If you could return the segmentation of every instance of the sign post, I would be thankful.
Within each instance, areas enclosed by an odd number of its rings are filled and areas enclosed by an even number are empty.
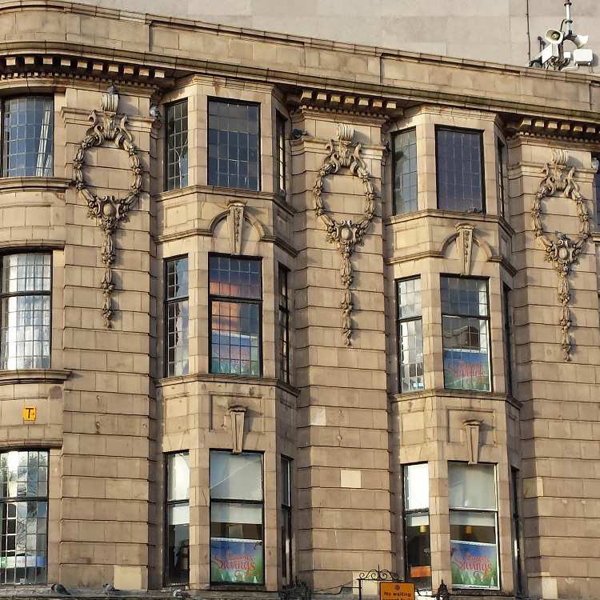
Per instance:
[[[415,600],[415,588],[414,583],[404,582],[385,582],[381,581],[379,585],[379,596],[380,600]]]

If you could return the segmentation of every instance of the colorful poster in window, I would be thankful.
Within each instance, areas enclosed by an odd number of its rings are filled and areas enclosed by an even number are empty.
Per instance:
[[[453,585],[498,588],[498,567],[496,546],[488,544],[484,545],[471,542],[464,542],[451,540],[451,563],[452,581]]]
[[[448,349],[444,351],[444,380],[446,389],[467,389],[489,391],[489,373],[487,353],[473,352],[467,352],[460,350],[454,350]]]
[[[211,538],[211,583],[264,584],[263,551],[261,540],[254,541]]]

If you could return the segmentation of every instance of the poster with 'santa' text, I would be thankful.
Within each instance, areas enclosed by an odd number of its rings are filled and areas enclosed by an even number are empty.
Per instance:
[[[263,556],[262,541],[223,539],[212,538],[211,543],[211,581],[215,583],[264,584],[263,565]]]
[[[452,583],[456,585],[494,588],[498,587],[498,570],[496,546],[487,544],[478,544],[470,542],[451,541],[451,561]]]

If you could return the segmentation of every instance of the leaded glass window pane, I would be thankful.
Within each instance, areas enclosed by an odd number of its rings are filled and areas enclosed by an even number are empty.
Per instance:
[[[39,584],[46,582],[47,552],[47,535],[48,451],[30,450],[28,451],[13,451],[0,453],[0,585],[9,584]]]
[[[209,100],[208,137],[208,185],[255,190],[259,190],[259,146],[259,105],[231,101]]]
[[[0,370],[50,368],[51,314],[51,254],[33,253],[3,255],[1,267],[0,308]]]
[[[417,155],[416,132],[414,128],[409,130],[401,131],[394,135],[393,140],[394,180],[394,214],[401,214],[416,211],[418,208],[417,193]]]
[[[52,97],[36,96],[27,96],[6,99],[3,103],[2,160],[2,177],[18,177],[27,176],[50,177],[53,173],[53,101]]]
[[[166,189],[169,190],[184,187],[188,185],[188,109],[187,100],[183,100],[166,106]]]
[[[424,388],[423,357],[423,343],[421,309],[421,278],[410,278],[397,281],[397,296],[398,318],[397,326],[399,369],[399,392],[406,392],[418,390]]]
[[[438,209],[463,212],[475,212],[480,213],[484,211],[483,198],[482,143],[482,137],[481,132],[439,128],[436,131],[437,183]]]
[[[173,259],[166,260],[166,304],[165,308],[166,328],[165,334],[166,338],[166,376],[184,375],[188,373],[188,337],[189,315],[188,282],[188,260],[186,256]]]

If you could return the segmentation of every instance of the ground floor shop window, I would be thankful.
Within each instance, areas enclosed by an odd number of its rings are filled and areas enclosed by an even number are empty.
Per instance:
[[[431,561],[430,538],[429,505],[429,475],[427,463],[416,464],[404,466],[404,521],[406,568],[407,579],[412,582],[419,588],[431,589]]]
[[[167,469],[167,545],[168,553],[165,579],[167,584],[186,584],[189,579],[189,452],[177,452],[168,454],[166,459]]]
[[[496,482],[494,465],[458,463],[449,463],[448,483],[449,493],[452,583],[454,587],[499,588]]]
[[[292,516],[291,493],[291,468],[292,462],[289,458],[282,456],[281,459],[281,554],[281,569],[282,581],[284,585],[292,583]]]
[[[47,564],[48,462],[48,451],[29,450],[27,451],[12,451],[0,453],[0,584],[42,584],[46,582]]]
[[[263,503],[262,454],[249,452],[237,454],[225,451],[210,451],[210,477],[211,523],[210,528],[211,584],[264,585]]]

